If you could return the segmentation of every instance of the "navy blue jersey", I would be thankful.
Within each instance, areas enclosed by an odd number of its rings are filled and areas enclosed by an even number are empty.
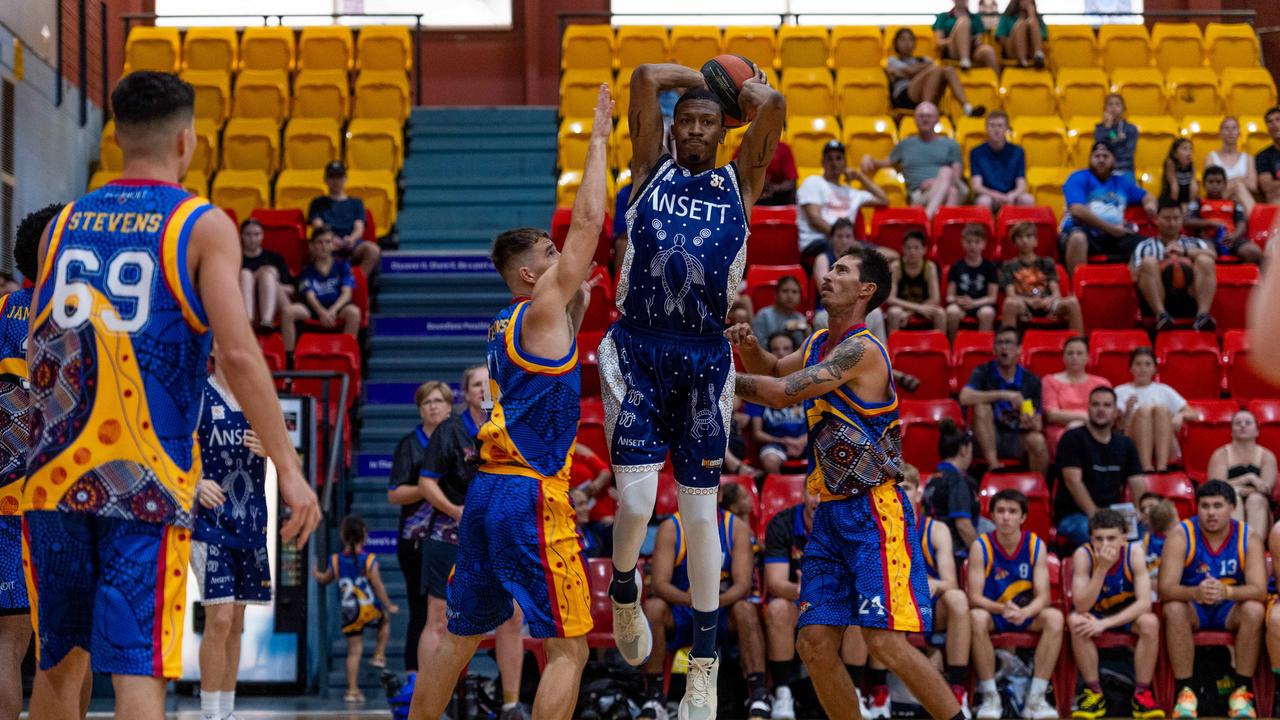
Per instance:
[[[299,290],[304,296],[308,292],[314,292],[318,303],[328,309],[337,302],[344,287],[351,288],[354,292],[355,280],[351,267],[347,261],[335,258],[327,274],[322,274],[315,265],[309,264],[303,268],[298,278]]]
[[[30,304],[32,293],[31,289],[22,289],[0,297],[0,516],[18,514],[20,507],[22,479],[26,468],[26,456],[30,446],[30,431],[27,380],[28,375],[25,355]]]
[[[921,513],[917,521],[919,538],[928,576],[933,579],[939,579],[937,564],[937,554],[932,535],[936,522],[933,518]]]
[[[735,525],[738,519],[731,513],[719,508],[717,512],[717,522],[722,561],[720,577],[720,588],[722,592],[732,585],[732,566],[733,538]],[[675,525],[675,557],[671,582],[673,586],[681,590],[688,591],[690,587],[687,563],[687,546],[680,516],[678,512],[672,518]]]
[[[718,335],[723,331],[730,304],[738,291],[746,260],[746,242],[749,231],[737,168],[732,164],[695,174],[677,164],[668,154],[661,157],[638,193],[634,193],[626,215],[628,242],[617,289],[617,307],[625,319],[634,325],[688,335]]]
[[[267,510],[264,486],[267,460],[254,454],[244,444],[245,433],[251,427],[230,392],[219,386],[212,375],[205,382],[202,411],[198,431],[203,476],[220,484],[226,497],[225,502],[214,510],[199,506],[193,536],[196,540],[233,548],[252,548],[266,546]]]

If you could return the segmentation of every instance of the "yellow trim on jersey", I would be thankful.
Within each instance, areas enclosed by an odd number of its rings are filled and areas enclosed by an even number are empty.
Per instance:
[[[190,531],[170,526],[165,528],[161,550],[165,555],[165,561],[161,569],[165,575],[157,580],[163,585],[163,596],[164,607],[155,608],[157,622],[161,628],[160,638],[163,678],[176,679],[182,676],[182,642],[187,593],[186,588],[191,545]]]
[[[23,576],[27,591],[29,614],[33,628],[32,641],[35,651],[36,661],[39,662],[41,647],[39,625],[39,594],[36,582],[37,578],[31,562],[31,550],[28,535],[27,521],[24,516],[22,520],[21,543],[21,555]]]
[[[555,482],[562,484],[567,488],[571,467],[570,461],[574,443],[570,443],[565,456],[560,465],[560,471],[554,476],[545,475],[532,468],[531,463],[524,457],[507,428],[503,406],[499,400],[492,411],[489,419],[480,429],[477,439],[481,449],[479,471],[501,475],[516,475],[533,479],[543,483]]]
[[[9,374],[18,376],[24,378],[28,378],[28,368],[26,359],[18,357],[0,359],[0,374]]]
[[[504,344],[509,359],[522,369],[529,372],[539,374],[563,374],[572,370],[578,364],[578,350],[576,344],[576,339],[572,341],[573,350],[565,361],[557,365],[543,364],[527,358],[523,356],[516,333],[523,320],[523,314],[531,301],[521,301],[518,305],[504,328]]]
[[[889,596],[893,631],[918,632],[923,630],[920,611],[911,584],[913,557],[908,542],[908,529],[901,495],[895,483],[886,483],[872,489],[868,495],[872,513],[881,518],[880,528],[883,533],[883,558],[897,560],[897,563],[885,563],[886,581],[886,591]]]
[[[540,489],[540,504],[538,519],[542,541],[543,569],[547,576],[549,598],[553,604],[552,612],[559,619],[556,625],[559,636],[566,638],[584,636],[593,629],[590,592],[581,543],[577,530],[576,513],[568,497],[567,483],[561,487],[544,484]]]
[[[181,308],[184,319],[196,332],[203,333],[209,329],[194,311],[192,299],[187,297],[181,278],[187,274],[187,268],[181,266],[180,262],[185,262],[186,258],[178,256],[183,232],[190,216],[197,210],[210,204],[207,200],[197,196],[193,196],[181,202],[170,212],[160,245],[162,252],[162,261],[167,284]],[[188,231],[188,245],[191,239]]]
[[[983,552],[984,574],[984,578],[989,578],[993,567],[994,559],[994,554],[993,541],[990,534],[985,534],[980,537],[980,541]]]
[[[68,203],[56,218],[49,235],[49,239],[35,286],[35,291],[33,295],[33,305],[40,288],[48,278],[53,268],[52,261],[56,256],[66,224],[74,208],[75,203]]]

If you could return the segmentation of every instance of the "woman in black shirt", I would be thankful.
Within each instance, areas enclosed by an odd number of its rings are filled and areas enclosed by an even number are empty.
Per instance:
[[[251,323],[260,328],[273,328],[276,323],[278,310],[288,303],[288,293],[291,289],[291,276],[288,266],[281,255],[263,248],[264,228],[258,220],[250,217],[241,224],[242,264],[240,282],[242,293]]]

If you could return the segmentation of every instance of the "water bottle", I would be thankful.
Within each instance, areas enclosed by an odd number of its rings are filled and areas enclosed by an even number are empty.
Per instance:
[[[1224,257],[1231,255],[1231,248],[1226,241],[1226,228],[1220,225],[1216,227],[1215,242],[1219,256]]]

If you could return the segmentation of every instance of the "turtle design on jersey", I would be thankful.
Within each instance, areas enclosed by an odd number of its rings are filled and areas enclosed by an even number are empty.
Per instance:
[[[692,423],[690,431],[694,438],[699,439],[703,438],[703,430],[707,432],[708,437],[713,437],[719,434],[716,412],[710,407],[699,410],[699,394],[696,387],[691,391],[691,407]],[[716,396],[714,385],[708,385],[708,398],[713,400]]]
[[[659,277],[665,294],[664,311],[669,315],[676,309],[684,316],[684,301],[692,285],[705,285],[705,273],[701,262],[685,248],[686,239],[683,234],[676,234],[672,246],[656,254],[650,265],[649,274],[654,277]],[[684,279],[677,291],[673,293],[666,267],[676,258],[685,265]],[[667,235],[660,221],[655,219],[652,223],[658,240],[665,240]],[[711,235],[710,231],[704,228],[693,242],[698,245]]]

